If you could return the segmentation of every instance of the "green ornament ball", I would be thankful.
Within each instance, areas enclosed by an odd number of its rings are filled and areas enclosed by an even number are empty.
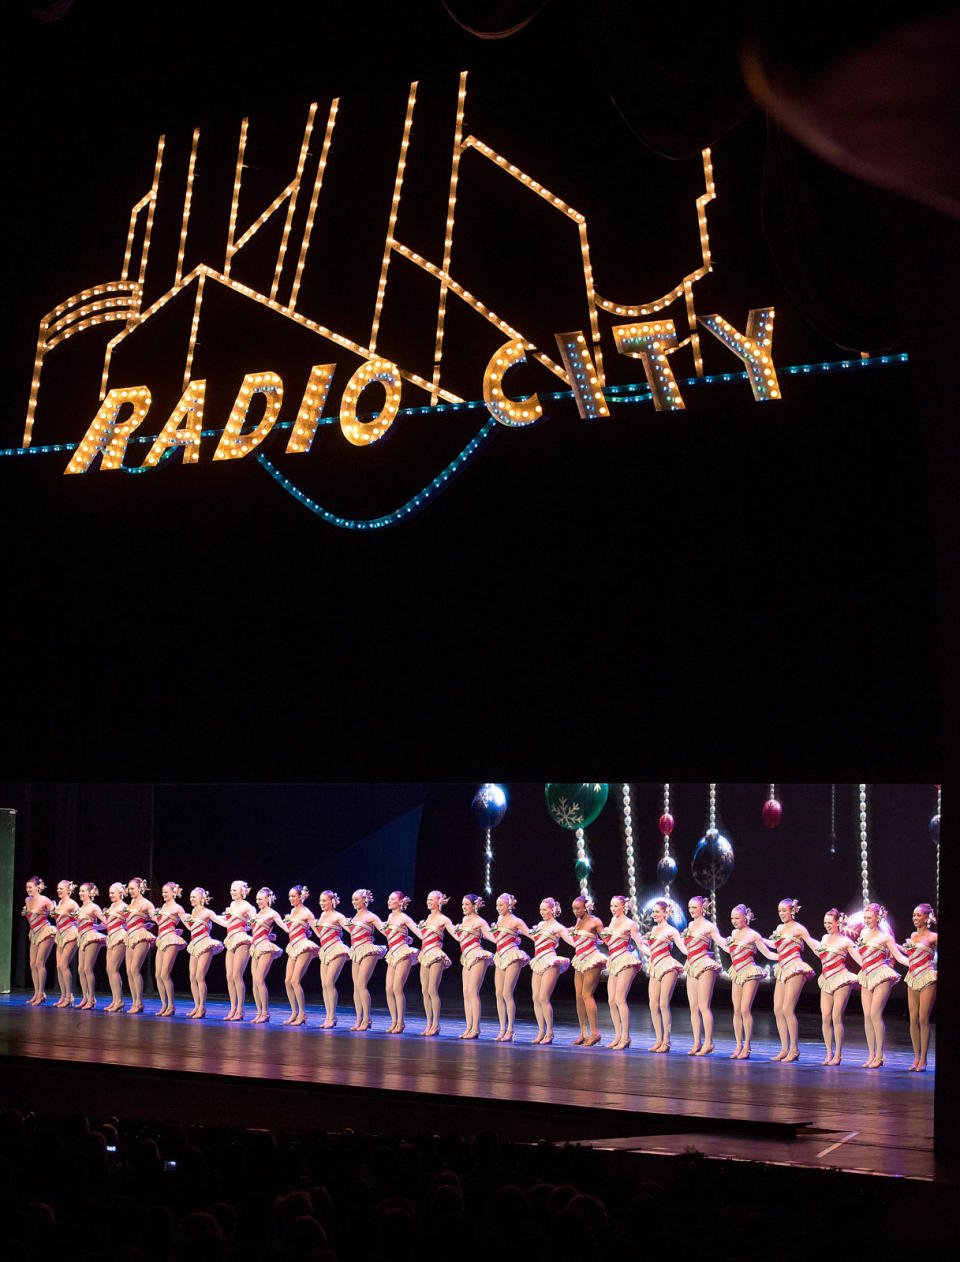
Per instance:
[[[571,831],[589,826],[598,816],[606,803],[610,786],[605,783],[548,783],[545,787],[545,801],[548,812],[555,823]]]

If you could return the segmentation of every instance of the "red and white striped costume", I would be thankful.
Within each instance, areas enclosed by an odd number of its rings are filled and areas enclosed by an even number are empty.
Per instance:
[[[494,961],[495,966],[502,970],[517,962],[523,965],[529,964],[530,958],[520,947],[521,938],[513,929],[499,928],[494,928],[493,931],[496,942]]]
[[[478,963],[489,963],[493,958],[492,953],[481,946],[482,936],[480,928],[465,928],[461,923],[453,927],[460,945],[460,959],[462,967],[469,968]]]
[[[93,907],[81,907],[78,917],[77,923],[80,945],[80,950],[94,943],[102,944],[104,940],[99,928],[97,914]]]
[[[149,914],[146,909],[136,909],[128,909],[126,924],[126,940],[129,947],[143,942],[154,943],[156,939],[154,934],[145,927],[150,923]]]
[[[289,935],[286,950],[287,955],[292,958],[302,954],[307,954],[314,956],[320,955],[321,948],[310,939],[311,921],[305,918],[297,918],[289,915],[283,919]],[[346,949],[341,941],[340,945],[343,949],[341,954],[346,954]]]
[[[535,952],[530,966],[531,971],[540,974],[551,968],[556,968],[559,975],[570,967],[571,961],[557,954],[556,948],[561,927],[554,922],[552,927],[545,922],[541,922],[532,929]]]
[[[721,971],[721,966],[718,961],[714,959],[710,952],[710,940],[706,934],[696,931],[689,925],[682,936],[688,950],[684,970],[687,976],[697,979],[704,973],[710,971],[717,972]]]
[[[847,945],[845,939],[841,939],[841,946],[828,947],[823,942],[818,945],[817,952],[821,960],[821,974],[818,980],[818,987],[827,994],[832,994],[846,986],[857,984],[857,976],[846,967]]]
[[[731,960],[728,975],[732,984],[743,985],[748,982],[765,976],[765,969],[756,962],[757,943],[755,939],[741,941],[732,936],[727,941]]]
[[[388,920],[384,924],[383,930],[388,942],[388,948],[384,958],[388,966],[393,966],[407,959],[416,964],[420,952],[413,946],[405,921],[392,923]]]
[[[105,913],[105,919],[107,931],[107,944],[108,948],[120,945],[125,945],[127,939],[126,928],[128,917],[128,907],[123,903],[109,905]]]
[[[776,979],[782,982],[797,976],[807,978],[814,976],[814,970],[801,959],[803,940],[799,934],[786,934],[781,926],[775,930],[770,939],[775,945],[778,959],[773,971]]]
[[[885,945],[870,945],[862,935],[857,944],[862,963],[862,969],[858,976],[858,981],[863,989],[870,991],[883,982],[888,981],[896,982],[900,980],[900,975],[889,965],[890,955]]]
[[[351,943],[349,952],[351,961],[356,962],[374,955],[379,959],[385,955],[386,947],[373,943],[373,937],[375,926],[372,922],[352,919],[348,921],[346,926],[350,934]]]
[[[612,976],[628,968],[640,969],[642,962],[632,947],[632,939],[629,933],[612,933],[608,928],[601,932],[601,937],[606,944],[608,949],[607,968],[608,974]]]
[[[55,912],[56,928],[56,944],[58,948],[78,939],[77,919],[79,910],[75,909]]]
[[[321,963],[327,964],[338,958],[349,956],[350,952],[346,945],[342,940],[340,922],[325,923],[321,918],[316,925],[316,931],[319,935],[320,941],[319,951]]]
[[[424,921],[419,925],[422,935],[420,955],[419,961],[421,968],[440,962],[444,970],[451,966],[452,961],[441,948],[444,929],[431,926]]]
[[[270,955],[275,956],[283,953],[281,948],[277,945],[271,932],[273,917],[267,913],[260,912],[253,922],[252,929],[252,937],[251,956],[256,957],[264,955]]]
[[[162,906],[158,909],[156,918],[157,930],[157,949],[161,950],[171,946],[178,951],[187,945],[184,939],[180,927],[180,908],[169,908]]]
[[[224,945],[228,951],[234,950],[238,947],[244,945],[252,946],[253,939],[250,933],[251,917],[250,912],[246,908],[236,911],[229,908],[223,913],[227,923]]]
[[[196,956],[206,953],[220,954],[224,949],[224,944],[218,940],[214,939],[211,934],[211,923],[209,919],[190,915],[188,922],[190,933],[190,942],[187,948],[189,954]]]
[[[578,972],[585,972],[597,966],[606,964],[606,956],[600,951],[599,946],[601,940],[595,930],[583,930],[571,929],[571,936],[575,939],[574,956],[571,966]]]
[[[904,980],[910,989],[917,991],[924,989],[928,986],[936,983],[938,974],[933,965],[934,947],[926,942],[917,943],[909,939],[903,945],[903,949],[909,960],[908,970]]]
[[[23,913],[27,918],[29,930],[29,939],[31,943],[37,943],[55,935],[56,931],[49,918],[49,912],[45,907],[32,911],[24,907]]]
[[[679,974],[683,972],[683,964],[671,955],[672,941],[672,935],[666,934],[657,934],[654,929],[646,936],[645,941],[650,948],[649,975],[652,980],[659,981],[670,972]]]

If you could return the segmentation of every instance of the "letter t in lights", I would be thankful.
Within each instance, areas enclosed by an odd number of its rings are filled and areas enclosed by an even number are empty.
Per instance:
[[[677,347],[677,338],[674,324],[672,320],[659,320],[654,322],[624,324],[613,327],[613,333],[619,353],[638,358],[642,362],[656,410],[683,410],[685,406],[668,361],[668,355]]]

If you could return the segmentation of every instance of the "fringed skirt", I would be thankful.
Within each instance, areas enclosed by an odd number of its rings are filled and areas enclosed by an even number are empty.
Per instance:
[[[892,967],[885,965],[881,965],[869,971],[861,971],[857,978],[863,990],[871,991],[879,985],[887,981],[895,983],[900,980],[900,976]]]
[[[586,972],[598,966],[602,966],[606,964],[607,957],[597,949],[594,949],[574,956],[572,963],[573,969],[578,972]]]
[[[518,947],[514,947],[502,952],[497,952],[494,957],[495,966],[499,969],[503,970],[515,963],[526,965],[530,963],[530,957]]]
[[[933,968],[929,968],[921,972],[915,974],[908,972],[904,979],[907,985],[911,990],[920,991],[937,982],[937,970]]]
[[[237,930],[227,935],[224,941],[224,945],[227,951],[232,951],[243,945],[252,946],[252,938],[249,933],[243,930]]]
[[[567,970],[572,962],[567,958],[561,957],[552,951],[534,957],[530,965],[532,973],[542,974],[551,968],[557,968],[558,976]]]
[[[206,953],[217,955],[224,951],[224,943],[211,937],[205,937],[200,939],[190,942],[187,948],[189,954],[196,957]]]
[[[629,952],[625,952],[612,959],[608,959],[607,964],[607,971],[610,976],[615,976],[621,972],[628,969],[639,970],[642,966],[642,961],[636,956]]]
[[[719,962],[711,957],[708,956],[691,963],[687,963],[684,967],[685,974],[695,980],[702,976],[705,972],[713,972],[717,973],[721,971],[721,966]]]
[[[412,964],[416,964],[419,957],[419,953],[418,949],[409,944],[402,944],[387,951],[384,957],[385,962],[388,966],[392,967],[406,960],[410,960]]]
[[[127,938],[126,930],[122,928],[111,930],[107,935],[106,942],[108,948],[112,948],[121,945],[126,946]]]
[[[802,960],[796,960],[784,965],[776,964],[773,970],[775,980],[784,981],[800,976],[806,979],[814,976],[814,970]]]
[[[681,974],[684,970],[683,965],[678,961],[672,957],[668,957],[655,965],[650,971],[649,975],[651,980],[660,981],[670,973]]]
[[[170,931],[159,935],[156,941],[156,946],[158,951],[168,947],[173,947],[178,950],[184,948],[187,944],[183,937],[178,933]]]
[[[57,948],[61,948],[72,942],[77,941],[79,936],[77,926],[72,926],[62,930],[55,931],[56,941]]]
[[[96,928],[91,926],[80,929],[80,950],[85,949],[92,945],[102,945],[104,941],[104,935]]]
[[[419,961],[421,968],[430,966],[437,963],[441,963],[444,970],[450,967],[452,962],[448,956],[437,946],[425,952],[421,952]]]
[[[312,958],[320,954],[320,948],[316,943],[305,938],[293,943],[289,943],[286,948],[286,954],[293,959],[302,954],[309,954]]]
[[[255,958],[267,955],[274,957],[283,954],[282,949],[274,942],[267,940],[258,943],[252,947],[251,955]]]
[[[144,942],[151,944],[156,943],[156,938],[154,934],[145,929],[138,929],[127,935],[127,946],[135,946]]]
[[[56,935],[56,931],[50,923],[35,930],[31,929],[28,933],[30,944],[36,944]]]
[[[386,952],[386,947],[368,942],[349,949],[349,955],[352,962],[357,963],[364,959],[374,956],[378,959],[383,958]]]
[[[493,954],[489,951],[475,947],[465,952],[461,953],[460,961],[463,968],[470,969],[474,964],[481,963],[485,967],[493,960]]]
[[[345,959],[351,954],[345,943],[338,941],[328,948],[319,950],[320,962],[324,965],[330,964],[335,960],[340,958]]]
[[[743,985],[750,981],[765,977],[765,969],[760,965],[756,963],[750,963],[739,969],[731,969],[728,974],[729,979],[733,985]]]
[[[858,984],[858,976],[846,968],[833,973],[828,976],[822,974],[818,979],[818,986],[825,994],[833,994],[844,987]]]

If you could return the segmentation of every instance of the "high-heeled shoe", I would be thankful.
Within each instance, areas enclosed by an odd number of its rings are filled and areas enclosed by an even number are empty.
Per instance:
[[[586,1038],[583,1045],[586,1047],[591,1047],[596,1045],[601,1041],[601,1037],[599,1033]]]
[[[571,1046],[583,1046],[587,1038],[581,1033],[579,1037],[572,1041]]]
[[[866,1068],[873,1069],[877,1069],[883,1067],[884,1063],[884,1056],[882,1055],[877,1059],[875,1058],[872,1062],[867,1065]]]
[[[712,1054],[714,1051],[714,1043],[709,1043],[711,1044],[702,1047],[695,1055],[700,1056],[706,1056]]]

